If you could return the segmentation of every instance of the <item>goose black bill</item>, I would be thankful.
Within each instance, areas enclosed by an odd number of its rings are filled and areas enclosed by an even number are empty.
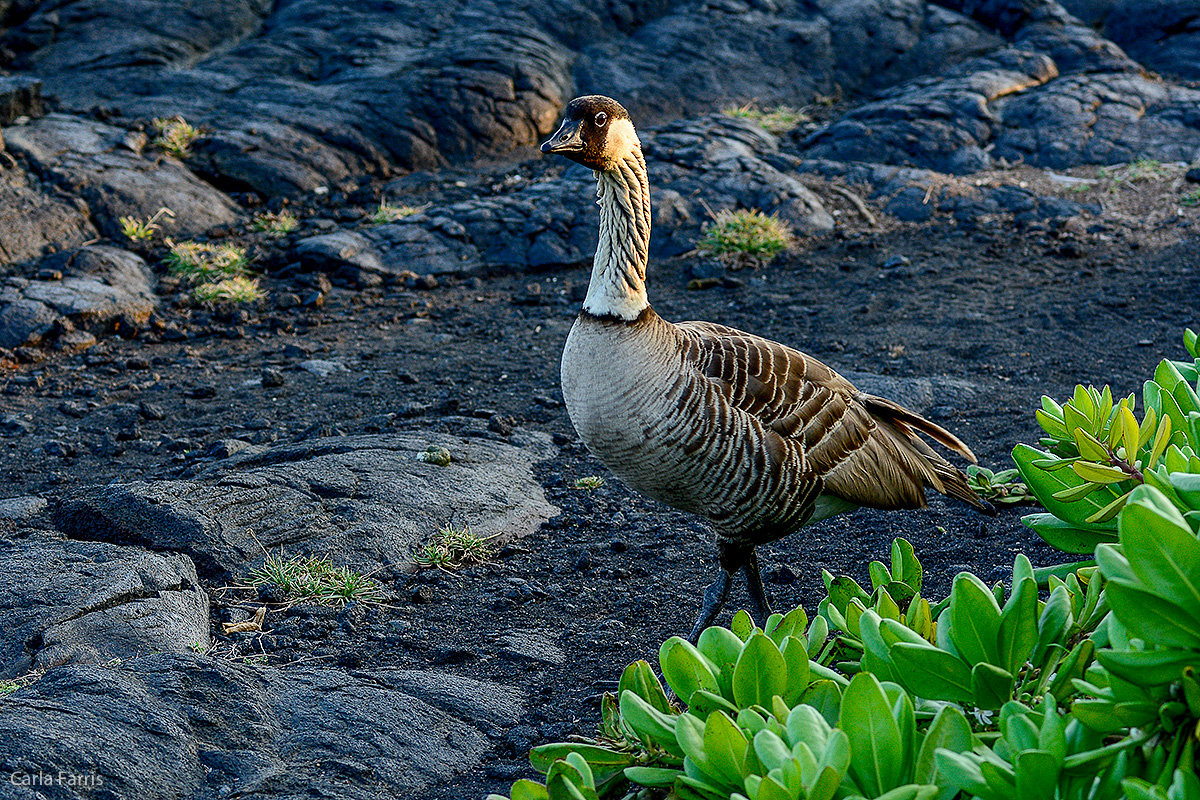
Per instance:
[[[562,153],[579,151],[585,148],[581,133],[582,119],[565,119],[556,133],[540,147],[542,153]]]

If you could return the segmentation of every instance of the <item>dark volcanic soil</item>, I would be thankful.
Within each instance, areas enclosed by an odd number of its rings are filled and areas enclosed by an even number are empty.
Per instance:
[[[6,440],[0,451],[0,496],[55,492],[61,487],[186,473],[216,440],[235,437],[262,442],[402,428],[438,428],[452,414],[496,417],[492,428],[502,433],[510,423],[554,433],[562,453],[540,467],[539,476],[562,513],[536,534],[505,548],[492,563],[456,573],[423,572],[397,580],[386,605],[371,608],[347,631],[331,608],[298,607],[268,617],[269,634],[218,637],[217,653],[281,664],[316,660],[351,668],[369,664],[436,668],[523,687],[530,700],[522,725],[496,735],[484,773],[466,775],[429,796],[474,799],[531,773],[526,757],[529,746],[594,730],[598,696],[634,658],[653,659],[663,638],[688,631],[714,567],[708,531],[694,519],[638,497],[612,478],[592,492],[573,488],[577,478],[608,473],[579,446],[560,400],[557,360],[588,274],[581,268],[520,276],[450,280],[433,289],[332,290],[323,310],[264,311],[231,321],[171,309],[163,317],[186,338],[154,344],[113,338],[79,356],[56,355],[3,376],[5,409],[31,419],[35,434]],[[1062,397],[1078,381],[1112,385],[1115,393],[1137,392],[1160,358],[1181,356],[1181,329],[1200,320],[1200,237],[1168,221],[1153,232],[1118,226],[1066,237],[996,225],[969,232],[941,220],[810,241],[764,268],[730,273],[724,287],[686,291],[694,258],[652,263],[651,300],[665,319],[708,319],[785,341],[839,368],[895,376],[947,376],[976,388],[969,403],[936,402],[926,414],[968,442],[986,466],[1005,469],[1013,444],[1037,440],[1032,412],[1041,393]],[[1020,524],[1017,510],[989,519],[933,497],[929,510],[889,513],[862,511],[815,526],[761,551],[774,606],[816,608],[822,568],[867,582],[866,564],[885,555],[895,535],[912,541],[926,569],[928,596],[940,597],[955,572],[968,568],[990,581],[1007,576],[1015,551],[1027,552],[1036,566],[1063,560]],[[310,359],[340,362],[348,370],[321,377],[297,366]],[[218,618],[244,598],[210,585]],[[264,367],[282,372],[283,386],[261,386]],[[889,270],[882,264],[899,254],[911,263]]]

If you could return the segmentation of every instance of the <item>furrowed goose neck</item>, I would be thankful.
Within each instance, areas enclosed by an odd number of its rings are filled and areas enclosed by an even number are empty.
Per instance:
[[[598,96],[576,98],[567,108],[564,121],[558,132],[540,148],[545,153],[557,153],[594,169],[597,179],[597,194],[600,211],[599,239],[587,295],[582,309],[596,317],[633,321],[649,306],[645,288],[650,232],[650,202],[647,172],[638,137],[626,110],[610,98]]]
[[[890,510],[925,506],[925,489],[932,489],[987,511],[991,509],[967,484],[966,476],[931,448],[920,433],[974,462],[970,449],[953,434],[888,400],[863,393],[820,361],[784,345],[708,322],[670,323],[658,317],[648,303],[645,284],[650,228],[649,182],[637,135],[624,107],[608,97],[586,95],[568,103],[561,128],[540,148],[594,169],[598,183],[600,235],[586,299],[566,342],[561,365],[563,395],[572,424],[589,450],[628,485],[647,496],[708,519],[716,529],[720,572],[706,591],[702,609],[689,637],[694,644],[723,608],[734,572],[745,572],[752,616],[762,626],[769,612],[754,547],[779,539],[813,522],[864,506]]]
[[[634,321],[649,306],[645,286],[645,276],[648,259],[650,227],[649,193],[644,162],[639,147],[635,147],[632,153],[617,162],[616,169],[597,172],[597,193],[600,210],[600,233],[587,294],[583,304],[583,310],[597,317],[609,316],[626,321]]]

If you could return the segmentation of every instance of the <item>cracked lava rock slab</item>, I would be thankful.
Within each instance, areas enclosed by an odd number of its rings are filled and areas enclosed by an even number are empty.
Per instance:
[[[5,635],[0,643],[0,676],[13,677],[38,668],[47,668],[70,662],[101,662],[116,658],[128,658],[152,652],[174,652],[210,645],[209,597],[198,584],[195,568],[188,557],[99,542],[64,541],[37,534],[25,538],[0,540],[0,614],[5,620]]]
[[[139,544],[148,548],[189,554],[203,577],[217,580],[241,575],[264,560],[264,548],[273,553],[329,555],[335,562],[367,573],[384,566],[406,569],[413,553],[443,525],[469,526],[474,533],[497,544],[528,534],[557,512],[530,471],[533,463],[551,456],[554,449],[547,434],[522,431],[507,443],[445,434],[403,433],[330,438],[271,448],[249,447],[209,467],[194,479],[86,487],[66,494],[53,508],[54,523],[70,537]],[[450,451],[452,462],[444,467],[421,460],[418,455],[434,444]]]
[[[72,665],[51,670],[39,681],[0,700],[0,772],[17,775],[66,773],[92,780],[91,787],[54,786],[53,797],[94,796],[156,798],[236,796],[339,797],[348,799],[417,796],[421,789],[475,766],[489,746],[488,736],[515,724],[525,702],[520,692],[504,685],[419,670],[340,671],[308,667],[280,668],[242,665],[196,654],[151,655],[112,666]]]

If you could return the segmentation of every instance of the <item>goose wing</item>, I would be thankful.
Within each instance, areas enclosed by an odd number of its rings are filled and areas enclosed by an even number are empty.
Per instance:
[[[965,475],[939,455],[918,435],[918,431],[974,462],[972,451],[953,434],[889,400],[860,392],[853,384],[816,359],[784,345],[734,329],[706,322],[678,323],[684,360],[716,387],[726,402],[756,419],[802,453],[801,464],[824,482],[824,491],[855,504],[883,508],[911,508],[925,505],[924,491],[926,486],[982,509],[987,506],[967,485]]]

